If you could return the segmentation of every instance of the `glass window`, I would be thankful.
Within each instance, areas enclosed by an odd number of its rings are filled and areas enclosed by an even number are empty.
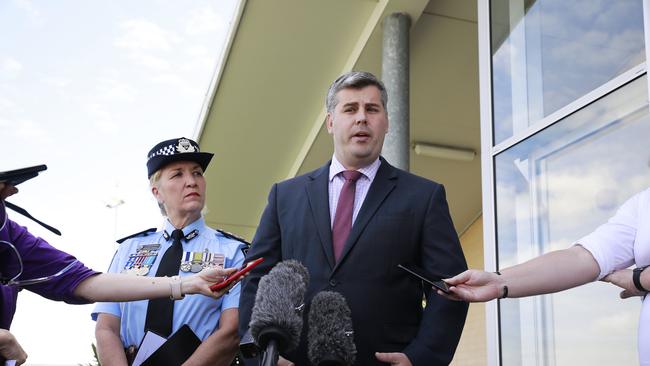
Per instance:
[[[646,141],[650,133],[650,122],[646,76],[642,76],[584,108],[499,154],[495,160],[497,250],[500,269],[522,262],[549,251],[566,248],[607,220],[628,197],[650,186],[650,155]],[[619,300],[619,289],[609,284],[597,282],[557,294],[501,301],[500,319],[503,365],[637,365],[636,338],[640,302]]]
[[[533,124],[645,60],[642,0],[491,0],[491,15],[494,140],[495,145],[526,129]]]

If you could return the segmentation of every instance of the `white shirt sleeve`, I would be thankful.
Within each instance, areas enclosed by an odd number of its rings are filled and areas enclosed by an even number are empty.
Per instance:
[[[608,222],[600,226],[594,231],[586,236],[578,240],[575,244],[581,245],[591,253],[597,262],[600,268],[599,280],[616,270],[626,268],[634,264],[634,244],[636,239],[639,216],[639,208],[642,195],[649,191],[646,191],[637,194],[624,203],[618,210],[616,214],[608,220]]]

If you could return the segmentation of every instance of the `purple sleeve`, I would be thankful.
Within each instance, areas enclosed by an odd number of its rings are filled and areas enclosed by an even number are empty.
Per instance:
[[[74,257],[53,247],[43,239],[35,237],[23,227],[8,219],[6,231],[9,237],[9,242],[13,243],[22,257],[23,265],[23,273],[20,278],[24,280],[38,278],[52,275],[63,269],[71,263],[75,262],[70,269],[57,277],[45,282],[24,287],[27,289],[49,299],[74,304],[84,304],[90,302],[74,295],[73,292],[82,281],[99,273],[88,268]]]

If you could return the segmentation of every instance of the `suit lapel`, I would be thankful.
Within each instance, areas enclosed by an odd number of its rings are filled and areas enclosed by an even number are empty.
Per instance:
[[[310,180],[306,187],[307,194],[311,210],[324,253],[331,268],[333,268],[335,263],[332,245],[331,220],[330,217],[328,185],[329,167],[329,162],[309,176]]]
[[[341,263],[357,242],[359,237],[370,220],[374,215],[385,199],[395,187],[397,183],[397,171],[381,157],[381,164],[375,177],[371,185],[352,228],[349,236],[347,240],[340,259],[338,263]],[[339,267],[337,263],[335,270]]]

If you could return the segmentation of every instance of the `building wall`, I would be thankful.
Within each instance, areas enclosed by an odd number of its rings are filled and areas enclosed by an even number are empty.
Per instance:
[[[482,303],[471,303],[469,309],[468,316],[466,322],[457,351],[451,365],[460,366],[485,365],[487,361],[486,346],[486,338],[485,305]],[[483,244],[483,221],[481,215],[460,237],[461,244],[467,260],[469,268],[479,269],[483,269],[484,265]]]

